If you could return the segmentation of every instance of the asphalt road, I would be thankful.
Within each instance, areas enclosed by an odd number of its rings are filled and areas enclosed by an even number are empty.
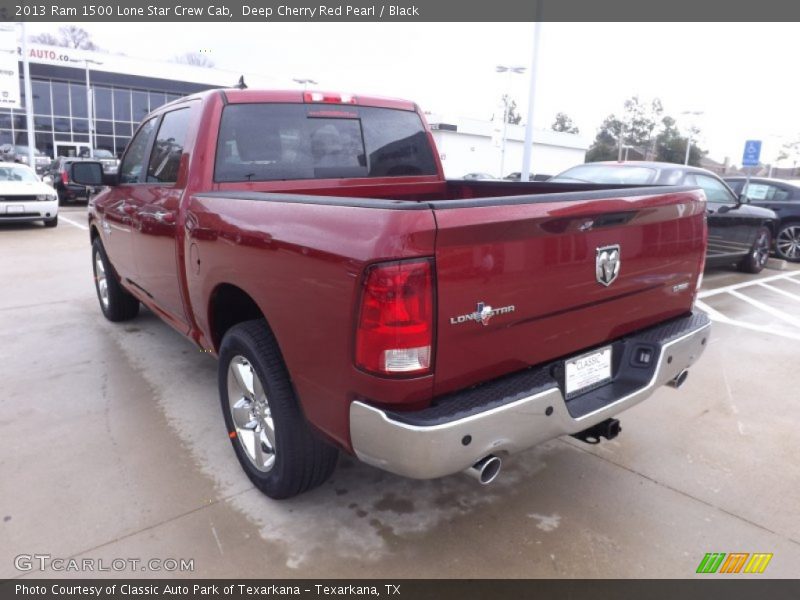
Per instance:
[[[180,574],[202,577],[691,577],[706,552],[766,552],[774,555],[762,577],[795,577],[800,570],[800,462],[797,457],[800,410],[798,351],[800,336],[800,269],[766,270],[757,278],[719,269],[706,274],[702,302],[716,320],[708,349],[681,390],[661,389],[652,398],[620,416],[624,432],[616,440],[591,447],[572,439],[559,439],[507,460],[498,481],[484,488],[462,475],[426,482],[401,479],[343,457],[329,484],[291,501],[275,502],[261,495],[243,475],[226,437],[216,390],[216,363],[146,310],[135,320],[118,326],[103,320],[94,292],[84,208],[64,209],[58,229],[36,225],[0,226],[0,486],[0,579],[41,574],[16,569],[15,556],[38,553],[57,558],[126,559],[193,559],[194,572]],[[165,576],[172,573],[137,568],[89,575]],[[45,575],[82,575],[48,570]]]

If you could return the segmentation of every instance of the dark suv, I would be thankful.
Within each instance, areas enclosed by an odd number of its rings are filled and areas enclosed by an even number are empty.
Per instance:
[[[768,178],[751,177],[748,186],[746,177],[726,177],[725,180],[734,191],[739,194],[750,204],[771,209],[775,212],[778,218],[775,229],[775,252],[778,257],[793,262],[800,262],[800,180],[794,182]]]
[[[74,157],[59,157],[51,163],[50,172],[52,179],[52,184],[58,194],[60,205],[69,202],[84,201],[88,201],[90,193],[90,189],[83,185],[75,183],[70,177],[70,165],[75,162],[80,162],[86,159]]]

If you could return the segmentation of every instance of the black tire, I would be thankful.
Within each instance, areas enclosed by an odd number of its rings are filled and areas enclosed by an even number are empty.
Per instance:
[[[56,215],[56,216],[50,219],[48,219],[44,220],[44,226],[47,227],[52,228],[57,227],[58,223],[58,215]]]
[[[757,232],[752,246],[749,252],[738,264],[739,271],[755,274],[761,272],[768,261],[772,242],[770,229],[766,227],[760,227]]]
[[[140,305],[138,300],[124,289],[120,284],[111,264],[106,255],[101,241],[98,236],[92,244],[92,261],[96,290],[101,310],[108,321],[119,322],[135,318],[138,314]],[[101,278],[105,280],[107,297],[105,302],[101,291]],[[99,273],[98,260],[102,263],[103,273]]]
[[[777,232],[775,243],[776,255],[780,258],[792,262],[800,262],[800,222],[790,222],[782,225]]]
[[[260,319],[241,323],[231,328],[224,336],[219,353],[218,380],[221,405],[229,437],[239,462],[252,483],[265,494],[274,499],[290,498],[318,486],[327,480],[335,469],[338,451],[318,437],[306,420],[301,410],[275,339],[265,320]],[[229,388],[240,397],[234,403],[243,402],[250,419],[254,419],[255,402],[238,392],[233,372],[228,376],[233,363],[255,375],[263,388],[266,408],[264,413],[271,421],[274,433],[271,440],[262,441],[261,434],[256,433],[263,424],[248,429],[237,426],[234,420]],[[258,455],[251,458],[246,447],[257,442],[261,449]],[[263,463],[261,469],[256,467],[257,458],[271,457],[271,467]],[[251,436],[249,445],[243,436]],[[274,442],[274,451],[270,445],[270,441]]]

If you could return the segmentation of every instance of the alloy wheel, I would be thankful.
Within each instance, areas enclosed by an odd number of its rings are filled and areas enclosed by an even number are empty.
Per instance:
[[[800,225],[792,225],[784,228],[779,232],[776,241],[776,247],[780,255],[785,258],[792,260],[800,260]]]
[[[235,430],[235,436],[253,466],[260,471],[267,472],[273,468],[276,456],[275,429],[270,407],[264,388],[250,361],[241,355],[237,355],[229,363],[227,382],[229,408]]]

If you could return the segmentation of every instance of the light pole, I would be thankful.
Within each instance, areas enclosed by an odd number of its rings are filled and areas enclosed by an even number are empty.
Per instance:
[[[684,164],[687,165],[689,164],[690,151],[692,139],[691,140],[692,130],[691,127],[687,135],[687,140],[685,158]],[[705,113],[702,111],[684,111],[680,113],[683,115],[688,115],[699,116]]]
[[[87,102],[87,106],[89,139],[89,155],[92,159],[95,145],[94,133],[95,129],[94,124],[94,104],[91,91],[90,74],[90,64],[98,65],[102,65],[102,62],[91,59],[84,58],[82,59],[72,59],[68,62],[79,63],[84,63]]]
[[[24,79],[26,120],[28,144],[28,166],[35,170],[36,166],[34,153],[35,143],[35,137],[33,112],[33,99],[32,86],[30,74],[29,57],[27,45],[26,23],[21,22],[22,32],[23,71]]]
[[[293,81],[299,84],[303,85],[304,92],[307,88],[308,84],[315,85],[319,85],[317,84],[319,83],[312,79],[306,78],[293,78]]]
[[[523,162],[520,181],[529,181],[530,177],[531,158],[532,154],[534,105],[535,95],[538,83],[537,80],[539,51],[539,47],[541,36],[541,22],[539,10],[541,6],[541,2],[537,2],[536,4],[532,54],[529,86],[528,107],[523,153]]]
[[[507,88],[508,92],[504,102],[503,123],[501,147],[500,177],[503,178],[506,144],[508,115],[508,111],[510,100],[511,74],[524,74],[526,67],[505,65],[496,65],[496,73],[508,73],[508,81]]]

